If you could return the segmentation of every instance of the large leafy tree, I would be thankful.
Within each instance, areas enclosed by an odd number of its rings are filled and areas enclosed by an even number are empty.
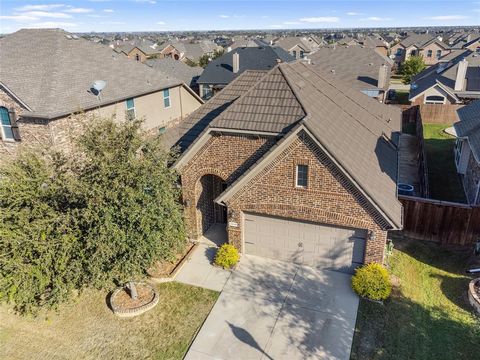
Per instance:
[[[0,299],[13,302],[20,312],[33,312],[41,306],[54,306],[67,299],[74,289],[79,290],[87,286],[108,287],[114,282],[122,282],[143,275],[146,269],[156,260],[171,258],[185,243],[185,234],[176,172],[167,165],[172,161],[172,155],[163,149],[160,138],[147,138],[140,129],[141,121],[119,123],[109,120],[96,118],[91,121],[95,124],[80,137],[75,150],[68,153],[53,153],[45,156],[33,152],[23,153],[11,163],[1,169],[0,180]]]
[[[405,84],[411,84],[413,77],[425,69],[426,66],[422,56],[412,56],[402,64],[400,70],[402,75],[402,79]]]

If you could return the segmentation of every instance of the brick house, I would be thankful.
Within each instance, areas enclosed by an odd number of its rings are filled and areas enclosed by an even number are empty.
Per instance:
[[[396,64],[399,65],[407,60],[412,56],[422,56],[426,65],[434,65],[444,56],[450,53],[451,49],[448,45],[444,43],[436,37],[429,34],[414,34],[402,40],[391,48],[391,54]]]
[[[480,63],[480,56],[476,53],[469,50],[455,50],[437,64],[427,69],[416,75],[412,82],[409,97],[412,105],[431,104],[443,105],[456,104],[464,104],[476,99],[480,96],[480,84],[478,70]]]
[[[153,58],[159,57],[161,53],[161,48],[155,43],[149,40],[145,39],[136,39],[134,40],[125,41],[123,42],[117,41],[112,44],[114,51],[125,54],[129,58],[143,63],[147,60]]]
[[[455,130],[457,135],[457,139],[455,147],[455,162],[458,172],[461,176],[468,203],[474,205],[480,205],[480,100],[478,100],[457,110],[458,120],[454,125]]]
[[[33,29],[19,31],[0,39],[0,109],[2,116],[2,125],[0,129],[0,162],[15,154],[21,146],[69,148],[73,136],[78,135],[85,127],[93,125],[91,119],[94,114],[107,117],[114,117],[118,122],[132,117],[143,118],[145,130],[154,132],[163,131],[197,109],[203,102],[190,88],[181,81],[142,64],[129,60],[124,56],[113,52],[109,47],[82,39],[58,29],[39,30]],[[98,92],[93,85],[102,79],[105,88]],[[85,113],[73,121],[71,115],[76,113]]]
[[[312,66],[298,62],[291,64],[282,64],[269,71],[246,71],[178,126],[167,131],[165,139],[168,144],[178,146],[183,153],[174,165],[180,171],[187,224],[192,238],[198,238],[214,224],[224,224],[228,234],[228,241],[244,253],[348,271],[364,262],[383,261],[387,231],[402,228],[402,208],[396,196],[397,142],[400,129],[400,111],[379,103],[344,84],[328,80],[314,70]]]

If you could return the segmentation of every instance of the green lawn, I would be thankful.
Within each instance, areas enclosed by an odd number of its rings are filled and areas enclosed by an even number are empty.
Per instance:
[[[357,320],[351,356],[352,360],[408,359],[437,360],[451,360],[474,359],[478,354],[478,346],[480,342],[480,319],[474,316],[466,295],[469,279],[464,273],[471,252],[453,252],[441,249],[434,244],[406,241],[394,243],[403,249],[395,250],[389,261],[392,274],[399,279],[390,299],[382,305],[361,299]]]
[[[134,318],[124,319],[116,317],[107,306],[104,292],[90,290],[82,294],[74,303],[62,306],[58,312],[41,313],[37,318],[26,318],[13,314],[8,306],[0,305],[0,359],[163,359],[182,359],[190,343],[219,296],[217,292],[176,283],[166,283],[158,286],[160,302],[153,310]]]
[[[428,172],[430,193],[430,197],[434,199],[457,202],[466,202],[464,190],[459,176],[456,171],[454,160],[454,153],[455,137],[445,133],[443,130],[452,125],[440,124],[423,124],[423,129],[427,161]]]

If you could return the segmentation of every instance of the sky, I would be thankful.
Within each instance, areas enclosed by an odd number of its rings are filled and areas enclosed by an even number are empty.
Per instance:
[[[0,33],[10,33],[22,28],[61,28],[73,32],[159,31],[212,30],[285,29],[309,29],[375,27],[443,26],[480,25],[480,1],[456,0],[394,0],[356,1],[336,0],[332,1],[316,0],[305,1],[285,0],[249,1],[235,0],[195,0],[191,1],[155,0],[80,0],[76,1],[48,0],[0,0]]]

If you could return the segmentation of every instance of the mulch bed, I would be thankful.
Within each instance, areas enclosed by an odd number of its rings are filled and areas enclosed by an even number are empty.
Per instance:
[[[176,255],[173,262],[164,261],[160,261],[156,263],[147,271],[148,275],[154,278],[158,278],[167,277],[171,275],[171,274],[177,266],[192,248],[196,244],[192,243],[188,243],[184,250]]]
[[[111,299],[112,305],[113,307],[121,309],[133,309],[138,307],[149,303],[153,300],[154,296],[154,291],[151,286],[140,284],[136,284],[136,287],[138,296],[136,300],[133,300],[130,296],[129,290],[124,287],[122,291],[118,292],[116,296]]]

